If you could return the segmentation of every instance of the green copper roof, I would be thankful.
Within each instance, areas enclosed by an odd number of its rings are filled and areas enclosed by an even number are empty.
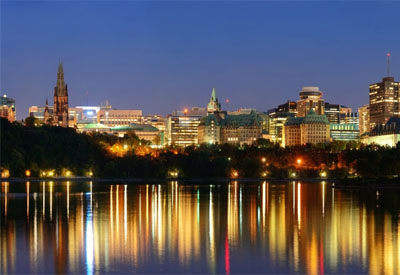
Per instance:
[[[324,115],[320,115],[316,114],[313,110],[310,110],[305,117],[289,117],[286,122],[285,125],[289,126],[291,125],[310,124],[329,124],[329,122],[326,116]]]
[[[82,128],[85,129],[108,129],[110,128],[102,124],[98,123],[90,123],[86,125]]]
[[[305,118],[304,119],[303,123],[306,124],[329,124],[329,122],[326,116],[324,115],[319,115],[317,114],[311,109],[307,114]]]
[[[217,99],[216,94],[216,90],[214,87],[212,90],[211,101],[216,101]]]
[[[119,126],[111,128],[112,131],[127,131],[132,130],[130,131],[148,132],[157,132],[158,130],[157,128],[152,126],[148,124],[141,124],[131,123],[131,124],[123,126]]]
[[[302,124],[302,123],[304,119],[304,117],[289,117],[286,122],[285,125],[289,126],[292,125],[298,125]]]
[[[200,124],[201,125],[209,126],[213,121],[216,126],[228,127],[232,127],[255,126],[260,126],[262,122],[262,118],[253,112],[251,114],[229,115],[225,115],[224,119],[218,115],[212,114],[202,118]]]

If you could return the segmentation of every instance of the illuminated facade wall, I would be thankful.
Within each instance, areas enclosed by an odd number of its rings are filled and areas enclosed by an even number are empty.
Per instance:
[[[14,122],[16,119],[16,113],[15,100],[6,96],[7,95],[4,95],[0,97],[0,117],[5,118],[11,122]]]
[[[368,105],[364,105],[358,109],[359,117],[359,127],[360,135],[362,135],[370,131],[370,127],[369,112],[369,105],[367,104]]]
[[[105,125],[109,127],[128,125],[132,123],[142,123],[142,111],[140,110],[116,110],[110,109],[106,110],[102,109],[97,114],[97,122]]]
[[[370,129],[372,129],[378,125],[383,125],[392,117],[399,117],[400,113],[400,107],[399,88],[400,84],[399,82],[395,82],[393,77],[384,77],[381,82],[369,85],[369,97]]]
[[[293,117],[294,117],[295,113],[281,113],[276,111],[276,109],[275,109],[268,111],[268,134],[269,132],[271,142],[278,143],[283,146],[283,131],[284,125],[288,119],[288,118]]]
[[[201,118],[207,114],[207,111],[204,109],[199,110],[198,108],[187,111],[178,111],[168,117],[168,145],[174,145],[184,147],[198,144],[198,129],[200,122]]]
[[[341,124],[330,124],[330,132],[332,140],[351,141],[358,141],[359,139],[359,131],[358,124],[350,123],[348,124],[345,123]]]

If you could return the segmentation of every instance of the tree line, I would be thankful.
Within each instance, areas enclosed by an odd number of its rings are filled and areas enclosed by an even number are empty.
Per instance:
[[[336,141],[329,144],[308,145],[283,148],[266,140],[260,139],[252,146],[214,145],[205,144],[183,148],[170,147],[161,149],[152,149],[148,141],[140,140],[133,132],[121,137],[104,134],[81,134],[70,128],[31,125],[27,126],[1,119],[1,153],[0,168],[8,170],[11,177],[25,177],[28,169],[31,177],[40,177],[44,171],[53,170],[55,175],[62,175],[63,171],[70,171],[72,175],[81,176],[90,175],[101,178],[221,178],[229,177],[254,178],[326,177],[333,178],[356,177],[370,179],[399,177],[400,171],[400,145],[392,148],[373,145],[364,145],[358,142],[342,142]]]

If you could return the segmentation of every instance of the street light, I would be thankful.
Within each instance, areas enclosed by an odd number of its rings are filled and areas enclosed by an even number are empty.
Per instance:
[[[297,164],[300,165],[301,165],[302,161],[302,159],[298,158],[297,160]]]
[[[263,164],[264,163],[266,162],[266,158],[264,156],[262,159]]]

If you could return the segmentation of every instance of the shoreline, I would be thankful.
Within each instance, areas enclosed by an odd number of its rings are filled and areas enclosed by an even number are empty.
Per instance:
[[[100,183],[117,183],[122,182],[131,184],[152,183],[163,183],[176,181],[182,183],[204,184],[215,183],[222,183],[224,184],[232,182],[249,183],[256,183],[265,181],[275,183],[285,183],[294,181],[296,182],[315,183],[319,183],[323,181],[330,183],[330,187],[338,189],[370,189],[393,188],[400,188],[400,179],[387,179],[382,181],[367,179],[361,179],[357,178],[353,179],[318,178],[286,178],[282,179],[272,178],[182,178],[176,179],[154,178],[113,178],[109,179],[103,178],[77,177],[59,177],[55,178],[1,178],[0,182],[8,182],[23,183],[28,181],[31,182],[63,182],[68,181],[81,183],[90,181]]]

